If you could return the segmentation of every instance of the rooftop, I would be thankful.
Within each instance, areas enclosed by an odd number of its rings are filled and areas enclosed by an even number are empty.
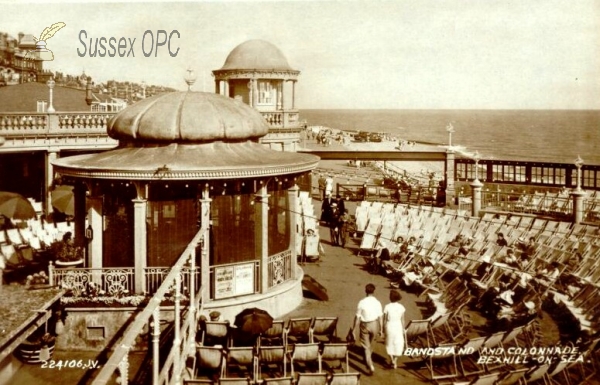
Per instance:
[[[256,39],[258,40],[249,40],[235,47],[228,56],[223,66],[220,70],[245,70],[249,69],[264,70],[276,70],[293,71],[284,55],[276,46],[269,42]]]
[[[37,112],[37,100],[49,100],[49,89],[46,84],[37,82],[30,82],[10,86],[0,87],[0,113]],[[82,89],[76,89],[67,87],[55,86],[53,90],[53,105],[56,111],[64,112],[73,111],[90,111],[90,107],[86,102],[86,92]]]

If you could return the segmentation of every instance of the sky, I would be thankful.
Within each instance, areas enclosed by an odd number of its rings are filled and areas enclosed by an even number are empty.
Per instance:
[[[385,1],[230,1],[224,0],[189,2],[33,2],[1,0],[0,30],[16,37],[20,31],[39,36],[44,28],[60,21],[67,25],[46,42],[56,60],[44,63],[46,68],[71,74],[87,73],[96,83],[111,80],[132,81],[167,86],[183,90],[187,87],[183,80],[187,68],[193,69],[198,77],[193,90],[214,92],[214,81],[211,70],[220,69],[231,49],[249,39],[264,39],[279,47],[293,69],[301,71],[296,90],[296,106],[301,109],[326,108],[365,109],[600,109],[600,0],[407,0]],[[134,57],[88,57],[80,40],[82,29],[87,33],[86,45],[100,37],[136,39],[133,48]],[[179,48],[176,57],[170,56],[167,45],[159,47],[148,57],[143,55],[142,39],[147,53],[152,47],[150,36],[156,39],[158,30],[180,33],[171,35],[171,52]]]

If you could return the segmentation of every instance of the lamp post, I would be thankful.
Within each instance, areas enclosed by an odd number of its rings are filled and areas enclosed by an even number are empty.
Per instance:
[[[444,180],[446,199],[446,205],[452,205],[454,201],[455,189],[454,183],[455,171],[455,156],[454,152],[452,148],[452,134],[455,130],[451,122],[446,126],[446,130],[448,133],[448,148],[446,152],[445,175],[444,174],[445,180]]]
[[[456,132],[455,131],[454,127],[453,127],[452,123],[448,123],[448,124],[446,127],[446,131],[447,131],[449,136],[448,143],[448,147],[451,147],[452,145],[452,133]]]
[[[573,216],[572,218],[574,223],[576,224],[580,223],[583,219],[584,209],[583,204],[584,204],[583,200],[585,193],[581,188],[581,169],[584,162],[579,155],[574,162],[577,169],[577,176],[576,189],[570,193],[573,200]]]
[[[196,79],[196,75],[194,71],[190,68],[189,67],[186,71],[186,74],[184,78],[185,81],[188,86],[188,91],[191,91],[191,88],[194,83],[195,83]]]
[[[54,113],[55,111],[54,107],[53,106],[53,89],[55,85],[55,81],[51,77],[46,83],[49,89],[49,105],[47,109],[47,112],[50,113]]]
[[[475,176],[474,181],[479,182],[478,173],[478,164],[481,157],[478,151],[476,150],[473,155],[473,159],[475,162]]]
[[[480,158],[479,152],[476,150],[472,157],[475,162],[475,176],[473,182],[469,185],[471,185],[472,200],[472,211],[471,215],[474,217],[479,217],[479,212],[481,208],[481,192],[483,185],[479,180],[478,175],[478,166]]]
[[[576,179],[577,177],[576,184],[576,191],[581,191],[581,169],[584,162],[579,155],[578,156],[574,162],[575,165],[577,169]]]

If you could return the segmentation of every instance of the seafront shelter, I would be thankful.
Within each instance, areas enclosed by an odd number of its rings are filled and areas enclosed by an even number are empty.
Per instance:
[[[227,317],[235,314],[249,303],[267,309],[275,316],[286,314],[302,301],[301,270],[296,268],[295,243],[295,216],[298,192],[295,181],[317,166],[319,158],[314,155],[274,151],[259,143],[260,138],[268,134],[269,128],[259,112],[239,101],[216,94],[187,91],[165,94],[144,100],[122,111],[108,122],[108,135],[119,141],[118,147],[105,152],[61,158],[53,162],[63,181],[75,186],[75,243],[87,247],[86,272],[90,281],[118,280],[136,293],[152,293],[201,227],[208,229],[197,255],[195,288],[204,287],[202,300],[205,309],[218,309]]]

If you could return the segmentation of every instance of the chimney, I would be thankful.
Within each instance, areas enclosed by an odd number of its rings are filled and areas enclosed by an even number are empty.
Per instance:
[[[92,91],[92,79],[89,75],[87,78],[86,91],[86,103],[89,105],[91,105],[93,100]]]

